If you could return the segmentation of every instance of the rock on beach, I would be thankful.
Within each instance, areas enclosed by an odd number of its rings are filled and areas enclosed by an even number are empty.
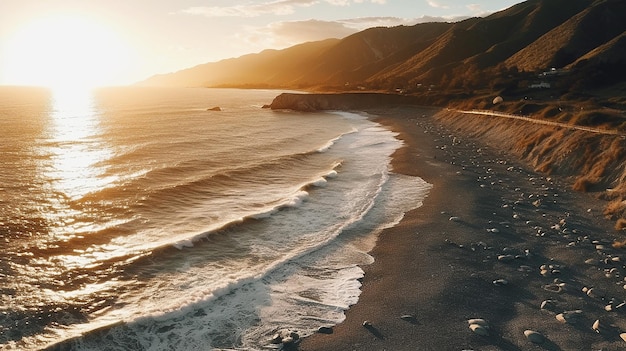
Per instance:
[[[539,344],[543,343],[545,341],[545,337],[540,333],[532,330],[526,330],[525,329],[524,334],[528,340],[532,342],[532,343]]]

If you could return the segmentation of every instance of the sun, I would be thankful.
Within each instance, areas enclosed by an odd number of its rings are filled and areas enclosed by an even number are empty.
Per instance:
[[[4,64],[5,80],[11,84],[18,85],[44,86],[59,90],[76,89],[118,84],[129,60],[129,50],[119,35],[111,28],[95,20],[78,15],[60,14],[36,19],[23,25],[10,38],[4,50]]]

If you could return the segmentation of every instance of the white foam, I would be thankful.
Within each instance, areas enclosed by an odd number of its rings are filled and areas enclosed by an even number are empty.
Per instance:
[[[128,327],[116,327],[107,332],[117,344],[113,346],[101,339],[83,348],[96,350],[106,348],[123,350],[131,345],[140,345],[144,349],[194,349],[247,347],[254,350],[265,347],[266,338],[278,328],[294,328],[306,336],[322,325],[333,325],[343,320],[345,310],[358,301],[363,271],[357,265],[370,263],[373,259],[367,253],[375,243],[377,232],[400,221],[405,212],[420,205],[429,187],[418,178],[390,175],[388,170],[390,154],[402,144],[393,138],[394,134],[357,115],[358,131],[338,139],[321,156],[339,160],[326,174],[313,178],[299,189],[294,190],[273,206],[233,221],[254,218],[264,221],[249,221],[221,236],[225,240],[192,246],[193,242],[210,235],[206,232],[195,236],[178,238],[175,245],[188,249],[181,258],[154,262],[158,274],[153,279],[144,281],[140,292],[119,297],[120,309],[108,312],[103,318],[131,321]],[[207,258],[216,253],[228,254],[229,249],[236,254],[214,261]],[[301,190],[323,179],[326,186]],[[341,177],[337,177],[336,168],[341,165]],[[245,258],[239,253],[245,248]]]
[[[336,142],[340,140],[343,136],[358,132],[358,129],[354,128],[350,131],[342,134],[335,138],[328,141],[324,146],[320,147],[317,151],[321,153],[323,153],[329,150]]]
[[[173,246],[178,249],[181,250],[186,247],[193,247],[194,245],[192,240],[190,239],[186,239],[184,240],[180,240],[174,243]]]
[[[324,178],[319,178],[319,179],[313,182],[312,185],[318,187],[323,187],[327,185],[328,181]]]

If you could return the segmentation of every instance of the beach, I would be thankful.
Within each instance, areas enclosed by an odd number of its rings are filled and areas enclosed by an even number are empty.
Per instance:
[[[616,350],[626,348],[626,342],[620,336],[626,329],[623,317],[625,259],[623,249],[611,247],[618,234],[602,214],[604,203],[591,194],[571,191],[571,180],[538,174],[514,157],[480,141],[467,138],[447,128],[434,118],[435,109],[415,107],[397,107],[388,109],[370,109],[371,118],[397,132],[406,145],[393,155],[393,172],[421,177],[434,186],[421,207],[409,212],[398,225],[382,232],[372,253],[375,263],[362,267],[365,272],[360,300],[347,311],[345,321],[334,327],[331,334],[319,333],[306,338],[299,344],[299,350]],[[470,330],[470,319],[479,326]]]

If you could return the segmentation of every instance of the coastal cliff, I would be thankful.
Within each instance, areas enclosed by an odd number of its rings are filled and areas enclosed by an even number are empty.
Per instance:
[[[564,124],[548,125],[531,120],[519,120],[497,116],[479,115],[444,109],[435,115],[435,121],[465,136],[478,139],[486,145],[508,153],[518,158],[540,173],[562,177],[569,179],[573,190],[593,193],[607,202],[604,215],[616,223],[615,227],[619,230],[626,229],[626,138],[622,133],[595,132]],[[299,111],[336,110],[364,110],[389,107],[408,106],[417,106],[425,103],[421,97],[392,94],[362,93],[322,94],[306,94],[284,93],[276,97],[270,105],[271,109],[287,109]]]
[[[335,93],[312,94],[282,93],[275,98],[269,106],[272,109],[287,109],[297,111],[310,112],[324,110],[357,110],[392,105],[416,105],[420,103],[419,99],[414,96],[408,96],[396,94],[368,93]]]
[[[548,125],[531,121],[472,114],[449,110],[443,110],[434,117],[438,122],[469,137],[478,139],[493,148],[510,153],[526,163],[539,173],[569,178],[573,190],[594,193],[600,198],[608,201],[604,214],[609,219],[615,221],[617,230],[626,229],[626,138],[623,134],[599,131],[595,132],[566,125]]]

